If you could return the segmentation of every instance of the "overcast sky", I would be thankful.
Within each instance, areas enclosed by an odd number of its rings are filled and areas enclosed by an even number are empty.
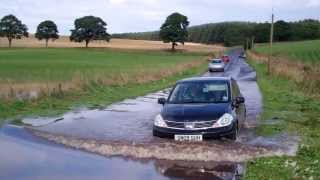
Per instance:
[[[37,26],[40,22],[47,19],[52,20],[57,23],[60,34],[70,34],[70,30],[73,26],[74,19],[80,17],[87,15],[99,16],[107,22],[109,33],[132,32],[136,32],[158,30],[165,19],[171,12],[179,12],[189,17],[190,25],[195,25],[212,22],[231,21],[255,21],[260,22],[269,21],[273,3],[276,16],[276,19],[281,19],[293,21],[307,18],[320,19],[320,0],[272,0],[256,0],[0,0],[0,17],[9,14],[14,14],[28,26],[29,32],[34,33]]]

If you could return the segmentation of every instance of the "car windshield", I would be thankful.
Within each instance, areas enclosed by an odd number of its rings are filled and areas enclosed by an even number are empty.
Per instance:
[[[194,103],[224,103],[229,101],[229,87],[227,81],[214,81],[212,82],[192,82],[180,83],[176,85],[169,98],[168,102],[171,103],[175,104]]]
[[[222,63],[222,60],[214,60],[210,63],[214,63],[214,64],[218,63]]]

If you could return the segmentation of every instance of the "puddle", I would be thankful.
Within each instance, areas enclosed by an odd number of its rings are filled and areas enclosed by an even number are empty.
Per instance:
[[[27,180],[40,179],[44,180],[49,179],[71,179],[84,180],[89,179],[96,180],[110,179],[129,179],[133,180],[148,179],[231,179],[236,179],[243,176],[244,172],[243,164],[239,163],[231,163],[201,162],[195,161],[191,162],[185,161],[174,161],[147,159],[137,159],[118,157],[105,157],[73,149],[67,148],[61,145],[51,143],[29,133],[25,128],[9,125],[5,125],[0,130],[0,165],[1,169],[0,174],[0,179],[22,179]]]

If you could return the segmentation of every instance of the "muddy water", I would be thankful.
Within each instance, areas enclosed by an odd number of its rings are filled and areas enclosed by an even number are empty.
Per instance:
[[[177,161],[173,161],[150,159],[134,159],[115,157],[105,157],[73,149],[66,148],[61,145],[50,143],[50,142],[32,135],[24,128],[9,125],[5,125],[0,130],[0,179],[32,180],[37,179],[45,180],[50,179],[70,180],[71,179],[83,180],[92,179],[128,179],[132,180],[149,179],[170,179],[174,178],[179,179],[235,179],[243,174],[243,167],[241,164],[227,163],[212,163]]]
[[[153,118],[161,111],[161,105],[156,104],[158,97],[168,97],[168,90],[161,91],[149,94],[145,96],[132,99],[128,99],[118,103],[113,104],[105,108],[95,109],[80,109],[67,113],[61,117],[51,118],[46,118],[42,121],[43,118],[26,118],[23,122],[28,125],[27,128],[33,134],[39,136],[56,143],[98,154],[106,156],[108,160],[112,156],[140,159],[131,163],[137,163],[137,166],[147,166],[145,170],[149,170],[150,166],[154,166],[157,172],[156,179],[168,177],[187,178],[202,178],[207,179],[219,177],[223,179],[234,179],[243,173],[243,167],[241,163],[250,159],[258,157],[280,155],[294,155],[297,149],[297,145],[298,139],[284,134],[277,137],[266,138],[264,137],[257,137],[252,129],[258,125],[257,120],[262,108],[262,98],[256,80],[256,72],[243,60],[238,58],[239,52],[231,52],[231,61],[228,65],[226,71],[222,73],[207,73],[203,76],[231,76],[237,80],[242,93],[246,99],[247,119],[245,128],[240,131],[240,139],[236,142],[231,142],[224,140],[214,140],[197,143],[186,143],[176,142],[173,140],[156,138],[152,136],[152,128]],[[109,163],[122,164],[127,168],[128,163],[109,161]],[[148,177],[144,171],[141,177]],[[140,163],[148,160],[148,163]],[[123,168],[125,172],[130,170]],[[120,161],[124,160],[120,158],[117,158]],[[150,173],[154,173],[154,169]]]

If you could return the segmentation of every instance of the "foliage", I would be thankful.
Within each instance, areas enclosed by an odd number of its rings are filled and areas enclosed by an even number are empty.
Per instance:
[[[71,33],[70,40],[76,42],[81,42],[85,41],[87,47],[91,40],[101,40],[108,41],[110,40],[110,36],[107,32],[106,26],[108,25],[101,19],[102,18],[91,16],[86,16],[81,18],[76,19],[74,23],[75,27],[75,29],[71,30]]]
[[[164,24],[161,26],[160,31],[160,37],[163,41],[163,42],[167,43],[171,42],[172,44],[172,50],[174,50],[174,49],[177,44],[177,42],[179,42],[183,44],[187,40],[188,34],[187,28],[189,24],[189,22],[186,16],[183,15],[178,13],[174,13],[167,17],[167,18]]]
[[[257,43],[264,43],[269,42],[270,36],[270,23],[266,22],[262,23],[244,22],[222,22],[218,23],[213,23],[194,26],[188,28],[188,37],[187,41],[192,42],[208,44],[223,44],[227,46],[242,45],[253,40]],[[286,41],[307,40],[320,39],[320,22],[317,20],[307,19],[302,21],[292,22],[288,22],[280,20],[275,23],[275,32],[274,37],[275,41]],[[159,40],[158,31],[152,32],[130,33],[120,34],[116,34],[115,37],[120,38],[136,39],[155,40]]]
[[[40,23],[37,28],[37,32],[35,33],[35,37],[40,40],[45,39],[46,41],[46,47],[48,47],[48,40],[50,39],[54,40],[59,38],[58,31],[56,24],[52,21],[48,20]]]
[[[274,40],[277,41],[286,41],[290,40],[292,35],[293,35],[291,31],[291,27],[290,23],[286,22],[282,20],[278,21],[273,25],[276,27],[274,31]]]
[[[1,37],[5,37],[8,39],[9,43],[9,47],[11,47],[12,41],[14,39],[21,39],[24,35],[24,37],[28,37],[27,27],[24,23],[23,25],[22,22],[13,15],[7,15],[2,18],[0,22],[0,35]]]

